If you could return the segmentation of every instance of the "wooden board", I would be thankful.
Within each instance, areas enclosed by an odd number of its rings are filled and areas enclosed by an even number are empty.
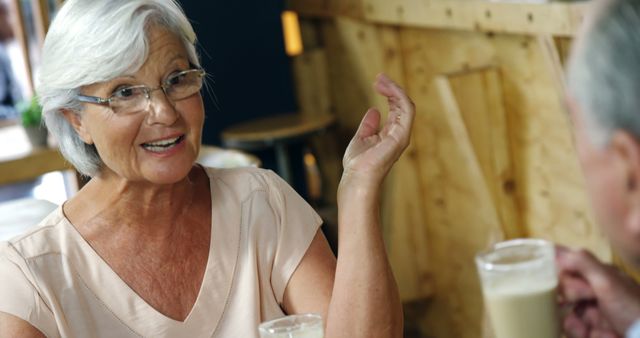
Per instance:
[[[487,201],[488,208],[494,215],[496,226],[491,236],[493,241],[515,238],[525,237],[526,231],[519,216],[515,193],[515,180],[511,158],[511,141],[508,131],[508,122],[503,105],[502,88],[499,71],[496,67],[489,66],[476,69],[463,70],[458,72],[440,75],[435,78],[435,84],[439,94],[444,111],[442,112],[464,158],[463,164],[467,169],[482,199]]]
[[[327,59],[330,60],[329,75],[332,99],[342,134],[341,142],[343,149],[351,138],[366,110],[370,107],[377,107],[385,114],[388,105],[385,98],[375,93],[372,85],[378,73],[384,72],[402,85],[404,81],[405,72],[402,62],[400,50],[399,30],[392,27],[366,25],[347,17],[324,23],[322,37],[326,44]],[[425,298],[432,293],[428,255],[428,240],[424,220],[424,211],[419,203],[423,198],[419,185],[414,184],[419,172],[415,156],[407,155],[401,158],[386,180],[383,202],[383,226],[390,260],[404,300]],[[412,154],[411,146],[406,153]]]
[[[593,221],[566,114],[562,104],[562,68],[571,40],[557,35],[572,35],[564,24],[539,32],[515,27],[507,13],[492,11],[508,5],[480,2],[457,2],[454,8],[492,6],[490,17],[507,24],[498,29],[487,26],[455,26],[445,23],[437,29],[428,24],[410,21],[424,20],[421,16],[436,15],[416,7],[448,5],[445,1],[402,1],[404,19],[396,18],[398,1],[372,1],[375,7],[365,5],[362,20],[340,16],[320,20],[320,42],[325,53],[331,109],[336,115],[345,146],[368,106],[384,106],[385,102],[372,93],[371,84],[377,72],[387,71],[404,86],[417,105],[416,121],[410,147],[394,168],[386,183],[383,204],[383,224],[390,258],[405,301],[422,299],[424,294],[432,296],[420,309],[422,332],[429,337],[477,338],[483,330],[483,305],[473,259],[475,254],[497,238],[508,238],[522,235],[545,238],[567,245],[589,248],[607,262],[612,259],[609,245]],[[519,6],[548,13],[542,18],[577,25],[583,5],[565,4]],[[441,92],[434,84],[436,76],[446,76],[449,95],[456,106],[443,104]],[[478,169],[470,170],[470,160],[477,162]],[[452,120],[452,106],[459,116]],[[484,191],[479,183],[486,180]]]
[[[306,16],[348,16],[373,23],[392,25],[479,31],[485,32],[525,34],[546,34],[554,36],[573,36],[582,20],[588,3],[561,2],[547,3],[497,2],[441,0],[323,0],[291,0],[290,8]]]
[[[325,49],[315,48],[307,51],[294,59],[293,66],[299,110],[301,115],[311,117],[318,114],[335,116],[333,109],[328,76],[328,68]],[[314,150],[317,155],[317,161],[321,174],[320,186],[323,201],[329,205],[336,205],[336,193],[342,170],[342,152],[339,148],[335,138],[336,128],[331,129],[313,137],[312,142]]]

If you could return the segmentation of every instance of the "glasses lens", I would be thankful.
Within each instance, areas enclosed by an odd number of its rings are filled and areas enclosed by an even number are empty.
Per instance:
[[[168,97],[172,100],[180,100],[188,97],[200,91],[202,84],[203,71],[199,70],[189,70],[175,75],[169,78],[165,86],[165,91]]]
[[[132,114],[145,110],[148,104],[147,91],[151,92],[158,89],[149,89],[144,86],[137,86],[119,89],[112,95],[109,102],[110,106],[114,113],[123,115]],[[203,81],[204,71],[197,69],[177,73],[167,79],[164,86],[167,97],[173,101],[184,99],[200,91],[202,87]]]
[[[130,87],[117,90],[111,97],[110,102],[110,106],[115,114],[132,114],[144,110],[147,102],[146,95],[146,87],[142,86]]]

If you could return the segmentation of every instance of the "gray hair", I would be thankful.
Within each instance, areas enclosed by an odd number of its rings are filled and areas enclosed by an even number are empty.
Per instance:
[[[199,67],[200,63],[195,49],[196,35],[191,25],[176,0],[67,0],[56,16],[45,39],[42,62],[37,82],[37,91],[46,126],[59,142],[60,149],[65,158],[83,175],[94,176],[100,172],[103,163],[94,145],[85,144],[62,113],[65,109],[79,114],[82,110],[82,104],[75,99],[83,86],[106,81],[128,73],[133,73],[140,69],[147,59],[149,48],[149,42],[147,37],[149,25],[157,25],[166,28],[182,40],[192,64]]]
[[[615,130],[623,129],[640,139],[640,1],[614,0],[600,3],[599,11],[591,11],[595,15],[585,28],[576,46],[568,68],[568,85],[570,93],[579,105],[584,115],[588,134],[594,144],[601,147],[607,144]]]

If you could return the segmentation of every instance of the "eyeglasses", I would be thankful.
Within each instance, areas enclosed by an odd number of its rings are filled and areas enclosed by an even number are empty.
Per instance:
[[[202,87],[205,71],[201,69],[190,69],[173,74],[168,77],[160,87],[152,88],[142,85],[119,88],[108,98],[104,98],[92,96],[78,95],[76,99],[82,102],[104,105],[108,105],[112,109],[115,114],[127,115],[136,113],[147,109],[150,101],[151,92],[162,89],[168,99],[174,102],[188,97],[200,91]]]

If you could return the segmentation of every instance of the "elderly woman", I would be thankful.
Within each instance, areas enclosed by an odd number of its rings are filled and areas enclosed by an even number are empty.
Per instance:
[[[89,183],[32,231],[0,245],[0,337],[256,337],[258,323],[288,314],[319,312],[326,319],[326,337],[401,337],[402,317],[395,283],[387,260],[380,231],[378,201],[382,180],[408,143],[414,112],[412,103],[398,86],[382,75],[378,77],[375,88],[389,99],[389,119],[379,131],[380,114],[375,108],[367,112],[344,157],[344,172],[338,192],[340,258],[336,261],[319,229],[321,219],[296,193],[272,172],[258,169],[210,169],[194,164],[200,145],[204,114],[200,92],[204,76],[194,46],[196,36],[183,12],[173,0],[67,0],[55,19],[45,42],[38,89],[49,129],[55,134],[65,157],[82,173],[91,176]]]

